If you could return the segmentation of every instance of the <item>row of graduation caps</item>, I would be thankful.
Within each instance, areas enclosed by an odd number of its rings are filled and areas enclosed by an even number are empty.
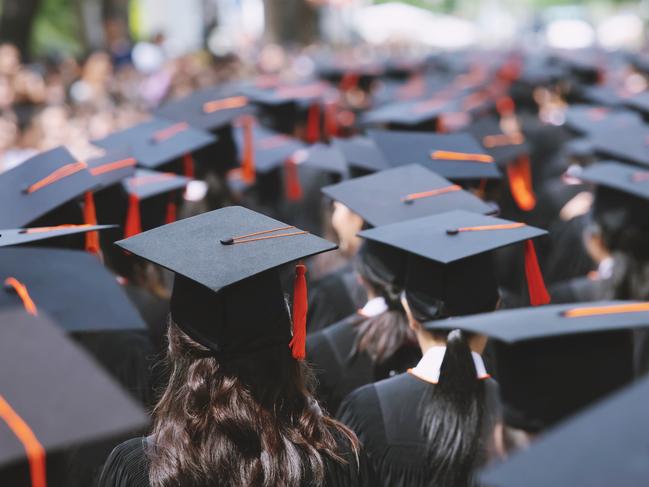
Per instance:
[[[95,142],[107,150],[106,156],[82,163],[62,148],[43,153],[0,176],[0,227],[0,246],[12,246],[84,232],[88,251],[98,250],[97,232],[108,227],[97,224],[93,194],[118,185],[124,200],[108,203],[123,207],[125,238],[159,225],[161,221],[149,222],[140,207],[152,196],[181,191],[197,169],[211,161],[209,155],[227,153],[227,144],[239,145],[243,161],[237,177],[244,187],[254,185],[254,174],[281,168],[287,159],[344,176],[379,171],[325,188],[324,193],[357,211],[373,228],[362,235],[440,264],[448,264],[510,244],[542,235],[545,231],[490,216],[494,209],[449,181],[500,178],[497,165],[506,166],[526,150],[524,142],[503,134],[493,123],[474,135],[496,143],[486,151],[474,137],[466,134],[433,135],[374,130],[365,137],[334,139],[331,145],[304,146],[303,142],[253,124],[251,97],[238,94],[220,98],[209,90],[163,108],[159,114],[175,120],[158,118]],[[39,444],[44,454],[67,446],[142,427],[146,418],[86,357],[66,341],[62,333],[44,322],[52,320],[68,332],[94,328],[113,329],[143,326],[111,276],[95,258],[82,252],[29,249],[4,249],[0,255],[7,291],[0,298],[4,308],[3,329],[1,415],[15,434],[22,430],[21,444]],[[217,291],[272,268],[334,247],[309,234],[313,246],[283,247],[276,238],[259,246],[213,246],[217,241],[285,226],[281,223],[236,207],[184,220],[142,234],[124,248]],[[587,307],[569,306],[506,311],[449,322],[448,326],[481,333],[512,343],[556,335],[645,326],[649,322],[646,305],[634,303],[596,303]],[[611,436],[626,434],[625,445],[642,436],[632,435],[633,413],[642,414],[638,404],[630,401],[649,390],[643,382],[553,433],[532,449],[486,475],[496,485],[510,485],[510,472],[524,472],[528,485],[533,485],[529,465],[552,460],[558,486],[566,477],[559,467],[575,468],[568,463],[557,466],[557,446],[589,441],[581,432],[601,414],[617,414],[618,403],[630,409],[611,426]],[[649,180],[636,168],[618,163],[603,163],[582,171],[580,178],[649,199]],[[48,220],[53,211],[83,196],[84,222],[80,225],[54,223],[48,227],[32,226]],[[20,443],[3,448],[0,465],[12,465],[26,457]],[[619,462],[597,462],[610,469],[611,463],[624,469],[632,459],[620,450],[595,452],[590,444],[589,456],[619,454]],[[587,106],[582,120],[576,111],[573,117],[592,131],[603,119]],[[169,251],[160,241],[182,241],[184,257],[175,254],[157,255],[151,251]],[[201,270],[225,266],[210,276],[230,276],[225,282],[206,281]],[[246,252],[263,254],[263,264],[245,268]],[[66,411],[53,429],[51,411]],[[221,260],[219,251],[242,253]],[[183,174],[151,171],[165,166]],[[173,204],[167,207],[166,221],[173,221]],[[198,228],[209,229],[208,233],[194,239]],[[231,127],[244,116],[234,137]],[[206,259],[187,262],[188,254]],[[77,402],[80,395],[93,404]],[[14,309],[22,301],[25,311]],[[78,376],[71,381],[70,372],[77,371]],[[25,438],[25,425],[33,438]],[[231,167],[238,166],[236,154]]]

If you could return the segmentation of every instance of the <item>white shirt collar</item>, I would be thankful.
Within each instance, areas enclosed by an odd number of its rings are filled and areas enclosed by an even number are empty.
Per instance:
[[[599,263],[598,268],[598,277],[601,279],[608,279],[612,277],[614,268],[614,258],[609,256],[605,258]]]
[[[383,297],[377,297],[368,301],[365,305],[359,312],[362,315],[369,318],[377,316],[387,311],[388,309],[388,305]]]
[[[434,346],[429,349],[422,357],[418,364],[410,372],[420,378],[429,382],[436,383],[439,381],[440,371],[446,350],[445,346]],[[477,378],[482,379],[489,377],[485,366],[481,356],[475,352],[471,352],[477,373]]]

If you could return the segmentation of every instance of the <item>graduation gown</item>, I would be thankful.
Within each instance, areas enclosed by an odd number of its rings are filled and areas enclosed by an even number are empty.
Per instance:
[[[374,363],[369,355],[364,351],[351,356],[357,336],[355,328],[368,318],[358,313],[354,313],[341,321],[316,333],[308,335],[306,343],[307,357],[316,375],[317,381],[317,396],[324,408],[331,412],[335,412],[345,396],[358,387],[399,374],[416,365],[421,356],[420,348],[415,344],[403,347],[381,364]]]
[[[367,293],[359,281],[350,264],[336,271],[311,284],[309,288],[309,298],[307,324],[309,333],[323,329],[353,314],[367,302]]]
[[[370,464],[378,481],[376,486],[405,487],[429,486],[431,474],[427,468],[426,441],[421,431],[422,420],[419,406],[423,397],[434,384],[425,381],[409,373],[405,373],[358,389],[345,398],[338,412],[338,418],[355,432],[364,446]],[[491,379],[485,379],[486,391],[486,401],[484,426],[485,435],[490,434],[500,412],[497,384]]]
[[[99,483],[99,487],[151,487],[148,476],[149,468],[149,462],[146,452],[150,438],[144,438],[140,437],[129,440],[117,446],[110,455],[105,464]],[[363,451],[359,451],[358,460],[351,451],[347,450],[342,454],[348,463],[340,464],[325,457],[324,460],[326,473],[323,487],[372,487],[376,485],[371,471],[368,466],[367,459]],[[311,485],[308,479],[304,486]],[[342,440],[343,444],[347,444],[347,440]]]

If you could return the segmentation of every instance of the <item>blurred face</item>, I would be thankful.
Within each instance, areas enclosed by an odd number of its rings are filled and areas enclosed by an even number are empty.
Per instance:
[[[356,234],[363,229],[363,219],[343,204],[339,202],[334,202],[334,207],[332,217],[332,226],[338,237],[340,248],[343,252],[349,255],[355,254],[361,244],[361,240]]]
[[[12,76],[18,71],[20,64],[20,54],[17,48],[10,44],[2,44],[0,47],[0,74]]]

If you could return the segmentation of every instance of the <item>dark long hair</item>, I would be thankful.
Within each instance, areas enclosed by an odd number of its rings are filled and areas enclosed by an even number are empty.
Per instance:
[[[254,355],[220,360],[171,323],[168,330],[169,345],[167,361],[171,371],[169,383],[154,411],[153,440],[149,455],[151,462],[149,474],[152,487],[223,485],[276,486],[321,485],[325,477],[325,458],[344,463],[343,452],[358,451],[358,442],[353,433],[336,421],[324,415],[311,394],[311,375],[306,365],[293,359],[288,346],[277,346],[258,351]]]
[[[477,378],[477,373],[467,339],[467,335],[459,330],[453,330],[447,337],[447,345],[437,385],[431,388],[423,398],[421,404],[424,422],[423,431],[427,440],[429,465],[431,476],[429,486],[466,487],[472,485],[473,473],[480,462],[483,449],[483,421],[486,395],[484,381]],[[438,339],[445,338],[443,332],[435,333]]]

